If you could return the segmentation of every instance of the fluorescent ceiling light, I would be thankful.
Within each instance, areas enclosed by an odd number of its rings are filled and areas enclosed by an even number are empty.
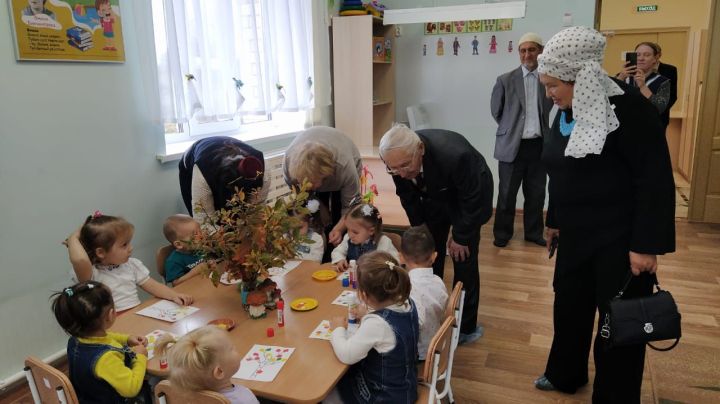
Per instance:
[[[383,21],[384,25],[452,21],[478,20],[491,19],[520,18],[525,17],[526,1],[510,1],[512,2],[489,3],[453,6],[398,9],[386,9],[384,13]]]

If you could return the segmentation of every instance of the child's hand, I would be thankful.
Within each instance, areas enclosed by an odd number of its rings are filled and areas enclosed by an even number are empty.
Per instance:
[[[130,348],[137,354],[141,354],[147,356],[148,354],[147,349],[144,345],[140,344],[141,345],[135,345]]]
[[[360,303],[352,309],[351,309],[355,316],[358,321],[360,320],[367,314],[368,310],[367,305],[364,303]]]
[[[80,226],[69,235],[62,243],[64,246],[68,247],[69,241],[72,239],[77,239],[79,240],[80,233],[82,226]]]
[[[344,259],[335,263],[336,270],[339,272],[343,272],[347,270],[349,266],[348,261]]]
[[[334,317],[330,320],[330,329],[333,330],[340,327],[347,328],[347,321],[346,317],[338,316]]]
[[[130,336],[127,342],[128,346],[133,347],[133,346],[142,345],[146,347],[148,343],[147,339],[143,336]]]
[[[193,303],[193,297],[189,295],[185,294],[181,294],[179,293],[174,297],[171,300],[177,304],[185,306],[189,305]]]

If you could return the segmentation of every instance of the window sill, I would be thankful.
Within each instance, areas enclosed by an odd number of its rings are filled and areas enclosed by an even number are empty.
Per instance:
[[[245,142],[254,148],[261,149],[263,144],[285,140],[290,140],[303,131],[303,128],[290,128],[286,126],[279,126],[268,123],[251,125],[253,127],[230,132],[222,132],[214,134],[213,136],[229,136]],[[187,149],[200,138],[191,140],[167,144],[165,153],[160,153],[155,156],[162,163],[166,163],[180,160]]]

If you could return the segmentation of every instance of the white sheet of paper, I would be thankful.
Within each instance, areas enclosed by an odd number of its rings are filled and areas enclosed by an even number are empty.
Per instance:
[[[229,280],[228,274],[229,273],[225,272],[221,275],[220,279],[220,283],[227,285],[231,285],[239,283],[243,280],[240,278]]]
[[[345,290],[331,303],[337,305],[346,306],[346,308],[349,304],[349,299],[355,295],[355,292],[347,290]]]
[[[268,271],[271,276],[283,276],[297,267],[301,262],[302,261],[298,261],[294,260],[292,261],[287,261],[285,265],[281,268],[273,267],[269,268]]]
[[[339,274],[336,279],[340,281],[341,281],[344,279],[349,279],[349,271],[344,271]]]
[[[330,321],[326,320],[322,320],[320,324],[316,327],[310,335],[309,338],[328,340],[332,339],[331,338],[332,331],[330,328]]]
[[[166,334],[170,334],[176,341],[178,338],[178,336],[174,334],[167,331],[161,330],[155,330],[145,336],[148,342],[147,345],[148,359],[152,359],[154,356],[154,352],[156,344],[160,338]]]
[[[166,300],[162,300],[135,313],[136,314],[161,320],[171,322],[175,322],[184,318],[199,310],[199,308],[190,306],[181,306],[171,301]]]
[[[247,380],[258,381],[273,381],[295,349],[286,347],[261,345],[255,344],[243,358],[240,368],[233,377]]]

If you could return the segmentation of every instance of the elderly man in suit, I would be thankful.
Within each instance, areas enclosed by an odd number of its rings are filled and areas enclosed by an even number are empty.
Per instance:
[[[382,138],[379,145],[380,155],[393,179],[397,194],[412,226],[426,224],[435,240],[437,256],[433,264],[433,272],[442,278],[446,252],[452,256],[454,267],[454,283],[461,280],[466,291],[463,314],[460,329],[460,343],[473,342],[482,335],[482,327],[476,326],[479,301],[479,281],[478,252],[481,226],[488,221],[492,214],[493,184],[492,175],[482,155],[460,134],[448,130],[430,129],[414,131],[403,125],[394,125]]]
[[[543,215],[546,183],[546,172],[540,161],[544,136],[548,131],[548,115],[553,103],[545,96],[545,90],[538,78],[536,70],[538,64],[537,59],[543,48],[543,41],[536,33],[526,33],[520,39],[518,50],[520,56],[521,66],[498,77],[492,92],[491,103],[491,112],[498,125],[496,137],[494,156],[498,161],[499,187],[494,226],[494,246],[505,247],[513,235],[517,192],[522,184],[524,199],[524,226],[525,240],[545,247]]]

